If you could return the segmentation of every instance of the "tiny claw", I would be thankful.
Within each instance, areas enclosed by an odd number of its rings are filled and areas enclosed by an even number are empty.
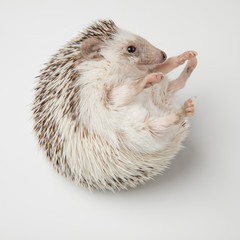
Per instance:
[[[195,104],[198,97],[196,96],[195,96],[191,98],[193,103],[194,104]]]

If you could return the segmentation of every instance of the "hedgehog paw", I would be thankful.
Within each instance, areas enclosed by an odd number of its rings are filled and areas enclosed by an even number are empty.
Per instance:
[[[158,83],[164,78],[164,74],[162,73],[152,73],[148,75],[144,78],[144,88],[147,88],[152,86],[157,83]]]
[[[177,57],[177,63],[180,65],[184,64],[186,60],[189,60],[197,56],[197,52],[195,51],[187,51]]]
[[[193,98],[189,98],[184,104],[182,108],[184,112],[184,114],[186,117],[189,116],[193,116],[194,114],[194,107]]]

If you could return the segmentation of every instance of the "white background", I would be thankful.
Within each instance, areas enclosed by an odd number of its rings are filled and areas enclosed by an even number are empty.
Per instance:
[[[0,59],[1,63],[0,88],[0,233],[0,239],[40,240],[45,239],[97,239],[101,240],[156,239],[173,240],[177,239],[190,240],[234,240],[240,239],[240,161],[240,79],[239,75],[240,43],[240,1],[224,0],[195,1],[191,0],[171,1],[107,1],[103,0],[95,1],[88,0],[66,1],[20,1],[0,0]],[[186,148],[179,153],[169,169],[163,175],[148,183],[135,189],[115,193],[107,192],[91,192],[75,185],[56,174],[39,151],[32,132],[31,107],[33,96],[34,78],[50,56],[67,41],[74,37],[87,25],[98,18],[112,18],[118,26],[143,36],[155,45],[167,52],[168,56],[173,56],[190,49],[196,50],[199,54],[199,65],[189,80],[185,89],[179,92],[179,103],[192,96],[198,96],[195,116],[191,120],[191,131],[185,143]]]

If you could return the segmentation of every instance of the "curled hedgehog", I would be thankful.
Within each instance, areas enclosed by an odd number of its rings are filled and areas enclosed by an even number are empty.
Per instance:
[[[79,36],[67,44],[54,55],[41,71],[36,83],[33,107],[34,130],[40,145],[52,165],[58,172],[76,183],[92,189],[105,190],[119,190],[134,187],[147,181],[157,174],[162,173],[179,150],[187,134],[189,126],[187,118],[194,114],[194,107],[193,98],[188,99],[181,108],[175,104],[174,97],[175,93],[185,86],[186,81],[197,65],[196,51],[188,51],[178,56],[167,59],[166,54],[143,38],[117,27],[112,20],[101,20],[94,23],[83,31]],[[176,80],[171,81],[164,75],[187,61],[186,66]]]

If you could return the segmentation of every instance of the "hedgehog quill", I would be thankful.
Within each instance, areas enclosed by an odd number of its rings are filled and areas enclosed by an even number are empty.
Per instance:
[[[54,168],[61,174],[78,184],[92,189],[103,190],[116,190],[127,189],[143,183],[164,171],[181,147],[189,128],[188,117],[194,115],[194,104],[191,97],[179,108],[175,102],[174,97],[176,92],[184,87],[187,80],[197,65],[196,51],[187,51],[179,56],[168,58],[165,52],[155,47],[143,38],[117,27],[112,20],[99,20],[87,28],[77,37],[68,43],[54,55],[41,71],[36,83],[33,107],[34,131],[41,147]],[[170,81],[165,75],[186,61],[187,64],[177,79]]]

